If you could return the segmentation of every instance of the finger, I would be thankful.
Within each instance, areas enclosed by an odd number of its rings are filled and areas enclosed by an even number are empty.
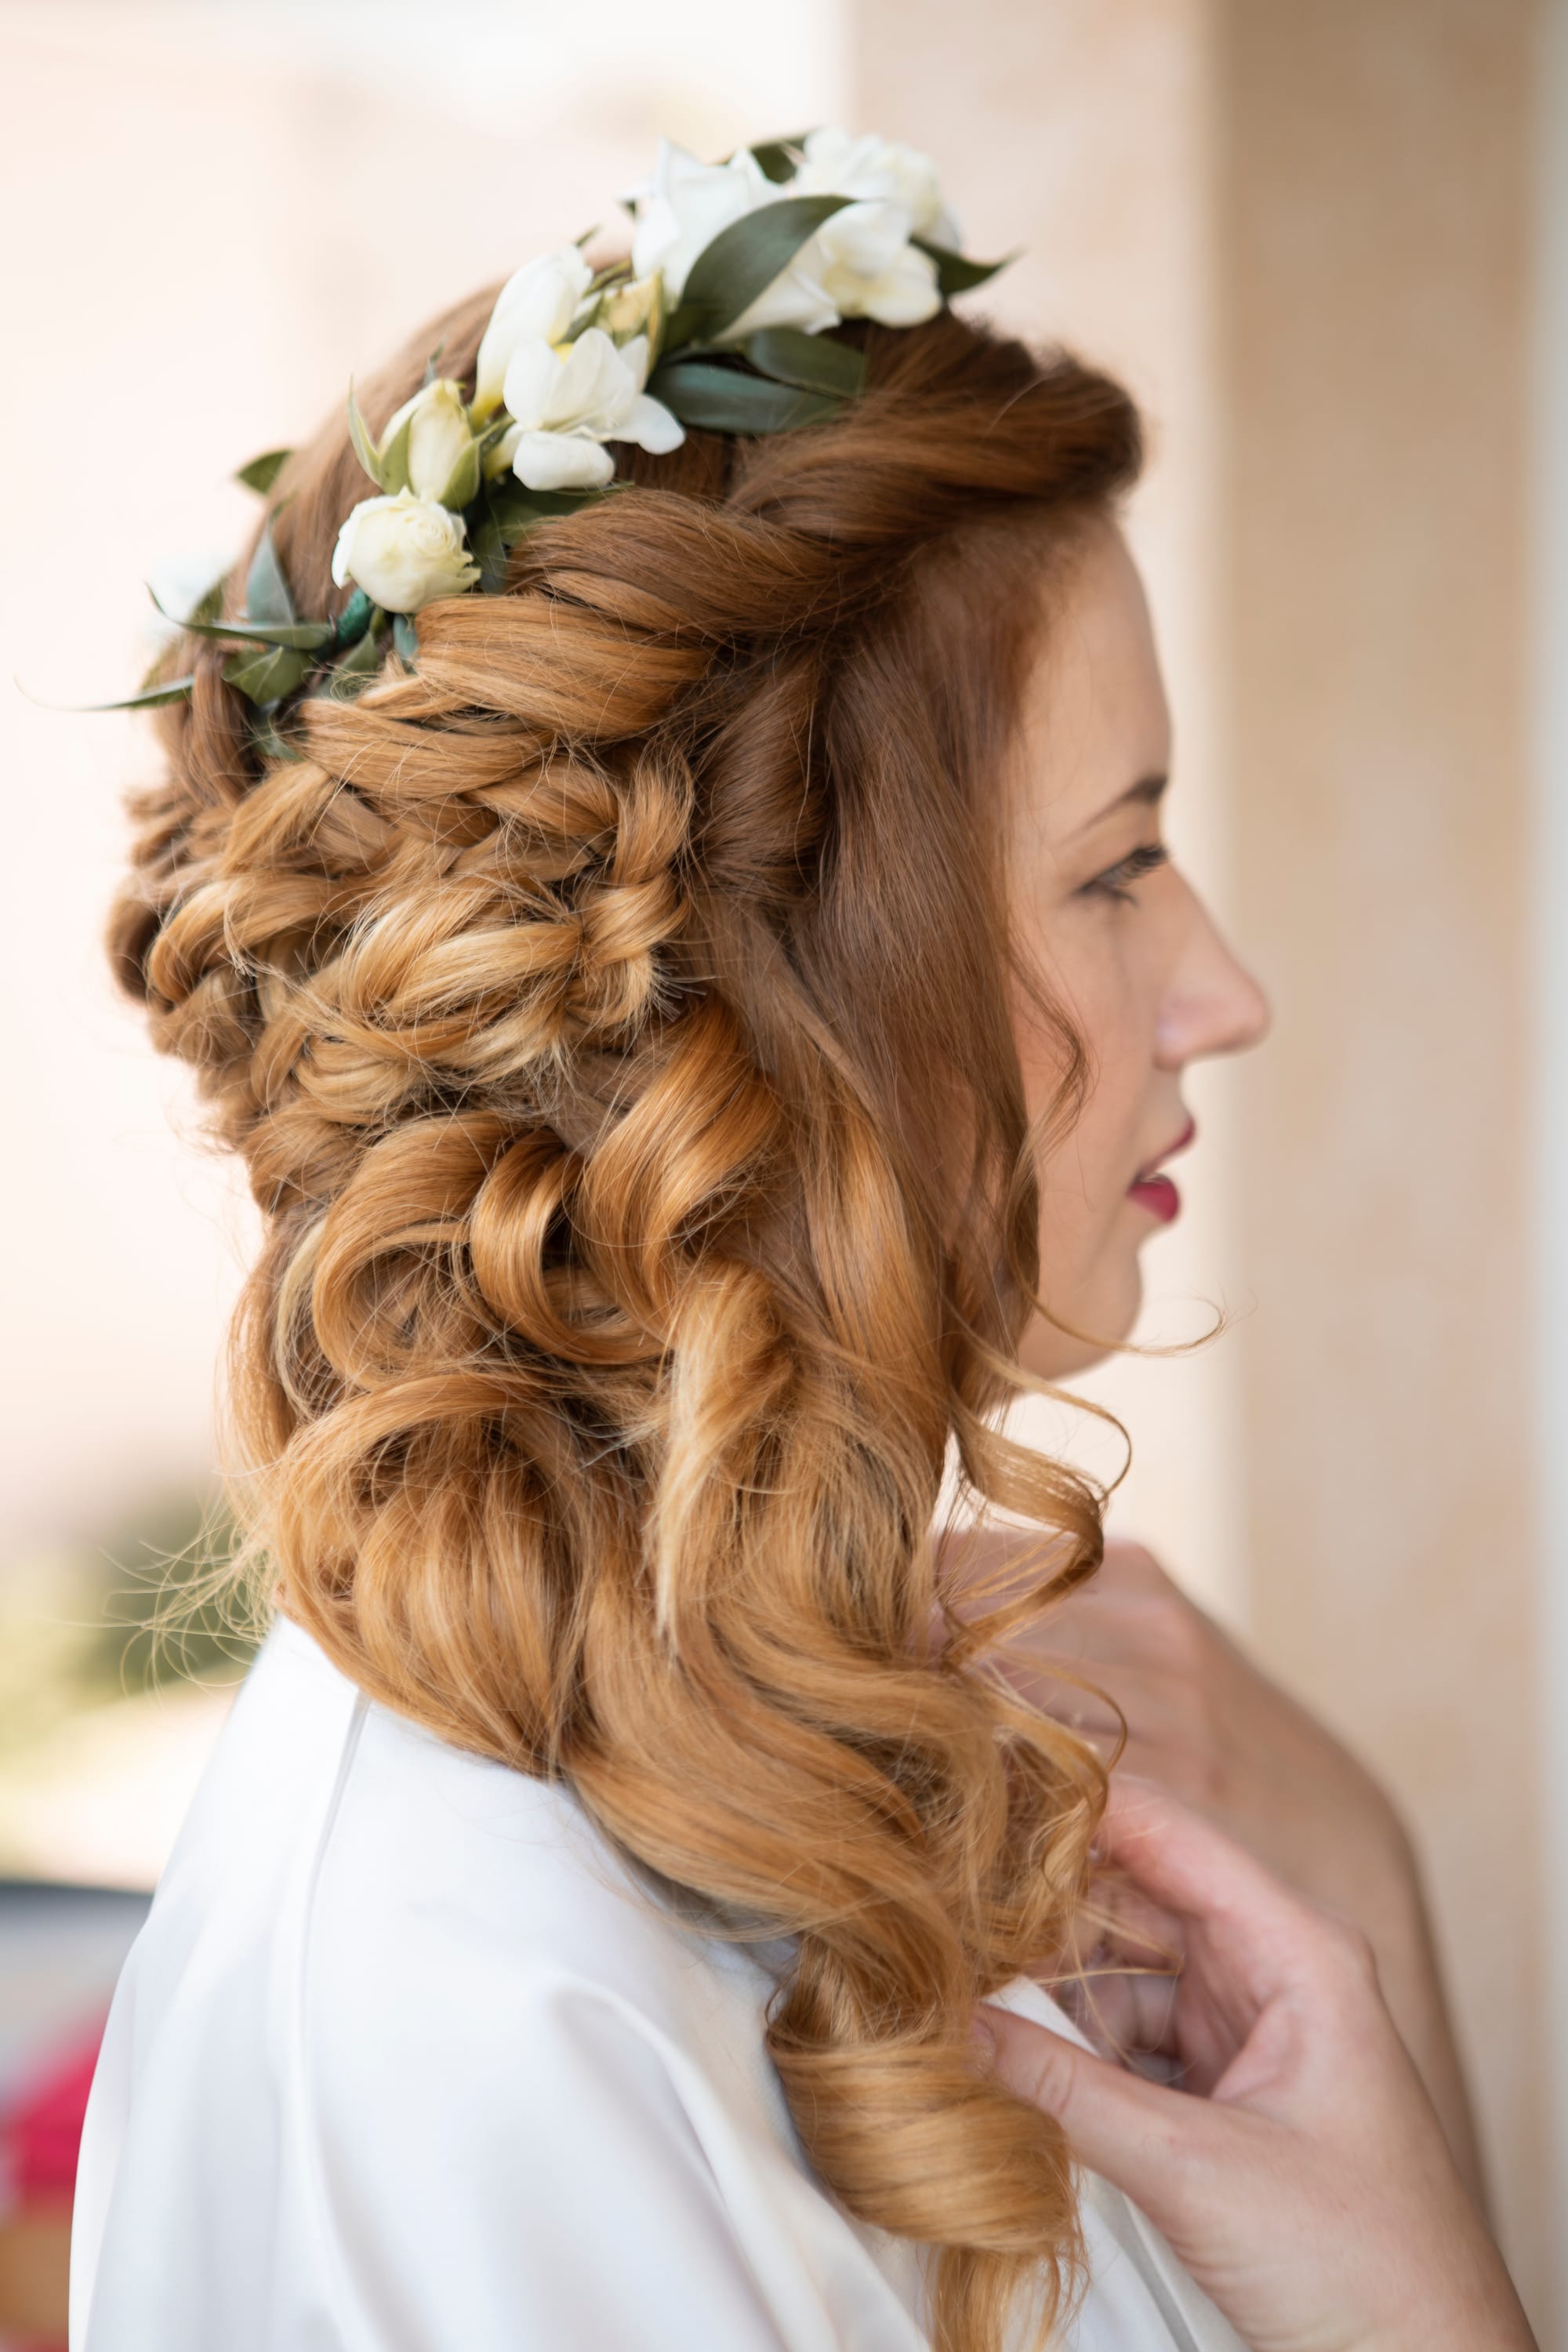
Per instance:
[[[1187,1922],[1203,1925],[1205,1945],[1257,1999],[1300,1978],[1305,1949],[1315,1948],[1318,1916],[1239,1845],[1152,1783],[1116,1776],[1099,1832],[1100,1848],[1144,1894]]]
[[[1215,2127],[1215,2114],[1203,2102],[1151,2083],[1081,2049],[1047,2028],[987,2005],[981,2014],[994,2043],[996,2075],[1013,2094],[1058,2120],[1076,2160],[1123,2190],[1159,2225],[1172,2189],[1197,2153],[1208,2146]]]

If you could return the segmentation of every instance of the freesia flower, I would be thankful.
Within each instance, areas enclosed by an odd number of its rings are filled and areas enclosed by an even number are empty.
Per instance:
[[[804,159],[789,186],[789,194],[837,193],[859,200],[888,200],[900,205],[910,216],[910,234],[957,251],[963,236],[953,215],[942,200],[935,167],[929,157],[906,144],[868,134],[858,138],[838,127],[823,127],[809,133],[804,143]]]
[[[590,327],[571,342],[558,347],[539,335],[518,343],[504,377],[504,404],[515,423],[498,448],[527,488],[548,491],[604,486],[613,478],[614,464],[605,442],[628,440],[653,453],[669,452],[684,440],[684,429],[669,410],[644,391],[649,367],[649,344],[645,334],[618,345],[601,328]]]
[[[660,270],[670,304],[679,303],[693,260],[725,227],[762,205],[776,200],[781,192],[764,174],[749,151],[742,151],[724,163],[709,165],[668,140],[661,141],[652,179],[627,194],[626,201],[637,206],[631,259],[634,272],[639,278]]]
[[[438,598],[461,593],[476,583],[479,574],[467,550],[465,520],[435,499],[406,489],[395,495],[371,498],[355,506],[340,531],[331,574],[339,587],[353,580],[379,605],[390,613],[410,614]]]
[[[540,340],[553,345],[566,337],[594,273],[578,248],[571,246],[538,258],[519,269],[507,282],[499,296],[477,356],[475,396],[471,410],[477,422],[488,419],[500,404],[507,368],[520,345]]]
[[[451,379],[440,379],[426,385],[395,413],[384,432],[382,446],[384,450],[406,423],[408,429],[406,458],[407,486],[419,498],[444,501],[449,490],[467,488],[467,497],[455,496],[451,503],[460,506],[471,499],[478,486],[477,472],[469,458],[473,437],[460,385]]]

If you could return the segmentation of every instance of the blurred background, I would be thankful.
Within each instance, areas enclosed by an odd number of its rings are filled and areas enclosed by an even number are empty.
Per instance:
[[[1545,2346],[1568,2346],[1568,0],[605,0],[584,12],[524,0],[0,0],[4,536],[0,743],[5,1100],[0,1272],[0,2324],[16,2345],[55,2340],[73,2131],[108,1990],[245,1662],[204,1620],[164,1654],[144,1630],[160,1578],[197,1575],[216,1549],[214,1400],[221,1330],[251,1240],[247,1208],[105,979],[98,939],[122,841],[118,799],[153,762],[146,722],[47,709],[126,692],[154,651],[143,582],[199,586],[226,562],[254,511],[229,472],[255,451],[302,436],[422,315],[609,215],[665,132],[704,155],[825,121],[885,131],[934,153],[973,253],[1023,252],[977,304],[1033,337],[1058,337],[1123,373],[1152,419],[1155,457],[1131,522],[1152,590],[1178,722],[1173,834],[1274,1000],[1274,1036],[1248,1065],[1199,1076],[1186,1216],[1149,1248],[1148,1339],[1189,1337],[1222,1302],[1232,1328],[1192,1360],[1118,1363],[1084,1384],[1129,1422],[1138,1454],[1116,1513],[1381,1771],[1420,1836],[1480,2111],[1504,2241]]]

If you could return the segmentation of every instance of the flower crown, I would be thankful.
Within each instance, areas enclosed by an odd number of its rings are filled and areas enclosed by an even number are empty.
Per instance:
[[[594,269],[584,254],[595,233],[524,265],[502,287],[479,349],[472,398],[431,359],[424,384],[374,439],[350,387],[349,421],[355,455],[378,492],[355,505],[338,535],[331,577],[354,591],[336,622],[298,617],[266,522],[247,576],[245,617],[223,618],[221,581],[179,625],[195,634],[239,644],[222,675],[255,705],[257,735],[279,750],[273,721],[279,704],[310,678],[312,691],[352,696],[378,675],[388,637],[411,667],[417,650],[411,615],[435,598],[503,588],[511,548],[534,526],[616,490],[612,442],[662,455],[681,444],[687,426],[743,436],[785,431],[831,415],[863,389],[862,356],[824,331],[861,316],[894,328],[916,325],[1003,267],[966,259],[930,160],[906,145],[826,128],[739,152],[710,166],[665,141],[651,178],[622,198],[634,222],[629,255]],[[251,461],[237,478],[266,497],[291,451],[276,448]],[[150,684],[118,708],[145,707],[189,695],[194,677]]]

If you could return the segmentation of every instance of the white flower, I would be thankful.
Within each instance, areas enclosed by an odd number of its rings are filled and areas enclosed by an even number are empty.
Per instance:
[[[514,424],[499,449],[523,485],[536,490],[571,489],[605,485],[613,478],[614,463],[604,444],[611,440],[630,441],[653,453],[667,453],[684,441],[684,429],[668,409],[644,391],[649,366],[648,338],[640,334],[620,346],[599,328],[587,328],[572,342],[558,347],[540,335],[519,342],[507,367],[502,397]]]
[[[436,599],[463,593],[478,581],[479,571],[468,553],[464,519],[433,499],[406,489],[396,494],[369,499],[355,506],[342,527],[333,556],[331,577],[340,587],[353,580],[380,606],[392,613],[414,613]]]
[[[445,378],[427,384],[395,414],[383,434],[382,449],[388,448],[405,424],[408,429],[405,462],[408,487],[419,499],[443,500],[450,485],[461,489],[463,481],[456,478],[474,470],[474,479],[466,498],[455,498],[453,504],[466,505],[478,489],[477,471],[468,463],[473,436],[459,383]]]
[[[809,133],[804,143],[804,159],[788,188],[791,194],[837,193],[858,200],[881,199],[900,204],[910,216],[910,233],[949,249],[959,250],[962,239],[958,224],[943,202],[931,159],[911,147],[869,134],[857,138],[840,128],[824,127]]]
[[[886,201],[853,203],[826,219],[813,240],[813,261],[825,294],[843,318],[868,317],[889,327],[910,327],[932,317],[942,305],[936,266],[931,257],[910,242],[909,215],[901,205]]]
[[[751,213],[797,192],[793,183],[782,185],[770,181],[750,151],[742,151],[724,164],[708,165],[665,140],[651,181],[627,196],[637,207],[631,261],[638,275],[661,270],[670,307],[680,300],[692,263],[722,230]],[[786,326],[815,333],[837,323],[838,315],[812,267],[809,243],[721,335],[724,341],[735,341],[763,327]]]
[[[659,269],[670,304],[679,302],[694,258],[726,227],[764,204],[776,201],[782,191],[766,177],[749,151],[742,151],[726,163],[710,166],[668,141],[662,140],[652,180],[628,194],[626,200],[637,206],[632,254],[633,271],[639,278]]]
[[[570,247],[537,258],[518,270],[507,282],[499,296],[478,353],[476,392],[471,412],[479,422],[489,417],[500,404],[506,370],[520,343],[540,340],[552,345],[566,337],[575,312],[591,282],[593,272],[578,248]]]

